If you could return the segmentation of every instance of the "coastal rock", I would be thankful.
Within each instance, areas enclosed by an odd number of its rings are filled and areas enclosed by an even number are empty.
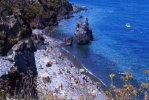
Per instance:
[[[62,0],[64,1],[60,1],[62,2],[60,7],[58,11],[58,15],[57,18],[58,20],[65,19],[72,17],[73,12],[72,14],[73,9],[72,4],[67,1],[68,0]]]
[[[19,24],[17,20],[14,15],[13,15],[11,10],[1,7],[0,8],[1,15],[0,22],[0,55],[6,55],[6,54],[11,47],[17,42],[17,40],[16,36],[19,30]]]
[[[84,21],[81,17],[80,20],[77,24],[76,27],[77,25],[76,29],[76,33],[75,34],[76,40],[78,44],[86,44],[93,40],[93,38],[92,29],[90,29],[88,21],[88,19],[87,17]]]
[[[65,45],[69,46],[72,45],[73,41],[73,37],[68,37],[64,39]]]
[[[83,6],[77,6],[74,4],[72,4],[74,14],[75,13],[77,13],[84,10],[88,10],[87,7]]]
[[[39,11],[37,15],[36,13],[36,17],[31,21],[31,26],[36,28],[41,29],[45,28],[46,26],[50,26],[57,25],[58,21],[62,19],[67,18],[72,15],[71,10],[72,12],[72,5],[66,0],[52,0],[54,1],[50,0],[36,0],[34,4],[35,5],[37,6],[33,6],[35,9]],[[34,0],[30,0],[32,1]]]

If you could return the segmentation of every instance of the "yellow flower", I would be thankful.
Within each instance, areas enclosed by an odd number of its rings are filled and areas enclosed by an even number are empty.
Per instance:
[[[135,90],[134,86],[130,84],[125,84],[124,87],[126,90],[131,90],[131,91]]]
[[[112,73],[109,75],[112,80],[116,75]]]
[[[134,90],[132,91],[132,95],[137,96],[137,92],[138,91]]]
[[[144,83],[141,83],[141,87],[146,87],[146,83],[142,82]]]
[[[144,88],[149,88],[149,84],[147,83],[143,83],[145,82],[141,83],[141,86],[139,87]]]
[[[133,76],[131,72],[127,72],[126,75],[127,80],[128,79],[132,79],[133,77]]]
[[[110,97],[111,95],[112,94],[108,91],[105,91],[105,95],[106,97]]]
[[[143,91],[146,87],[146,83],[143,82],[143,84],[142,82],[139,88],[139,91]]]

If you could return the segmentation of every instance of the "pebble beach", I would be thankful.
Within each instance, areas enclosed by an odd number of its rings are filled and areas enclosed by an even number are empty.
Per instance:
[[[98,82],[100,81],[94,81],[85,73],[88,73],[85,69],[76,67],[74,63],[68,59],[68,56],[63,53],[61,49],[61,44],[64,42],[57,40],[56,40],[50,37],[45,36],[46,48],[44,51],[43,49],[35,51],[35,57],[37,70],[38,74],[37,81],[37,89],[41,98],[39,99],[49,98],[53,97],[53,100],[59,100],[63,99],[70,100],[104,100],[104,94],[102,90],[101,89],[101,83]]]

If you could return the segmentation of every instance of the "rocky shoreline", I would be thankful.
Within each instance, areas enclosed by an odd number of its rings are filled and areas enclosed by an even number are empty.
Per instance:
[[[86,68],[77,58],[76,56],[72,55],[69,51],[62,47],[60,50],[61,50],[62,54],[68,58],[72,63],[73,61],[74,66],[78,69],[81,69],[82,68],[86,70],[86,72],[84,74],[88,76],[88,78],[89,76],[92,81],[101,83],[101,89],[103,90],[107,90],[107,88],[106,84],[103,83],[101,79],[98,78],[92,73],[87,69]]]

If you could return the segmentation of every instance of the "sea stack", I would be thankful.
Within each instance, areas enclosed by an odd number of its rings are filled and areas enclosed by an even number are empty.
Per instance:
[[[92,42],[93,38],[92,29],[89,27],[88,18],[83,19],[83,17],[81,16],[79,21],[78,22],[76,26],[76,34],[75,32],[76,41],[78,44],[82,44],[83,45],[84,44],[88,44],[91,40]]]

